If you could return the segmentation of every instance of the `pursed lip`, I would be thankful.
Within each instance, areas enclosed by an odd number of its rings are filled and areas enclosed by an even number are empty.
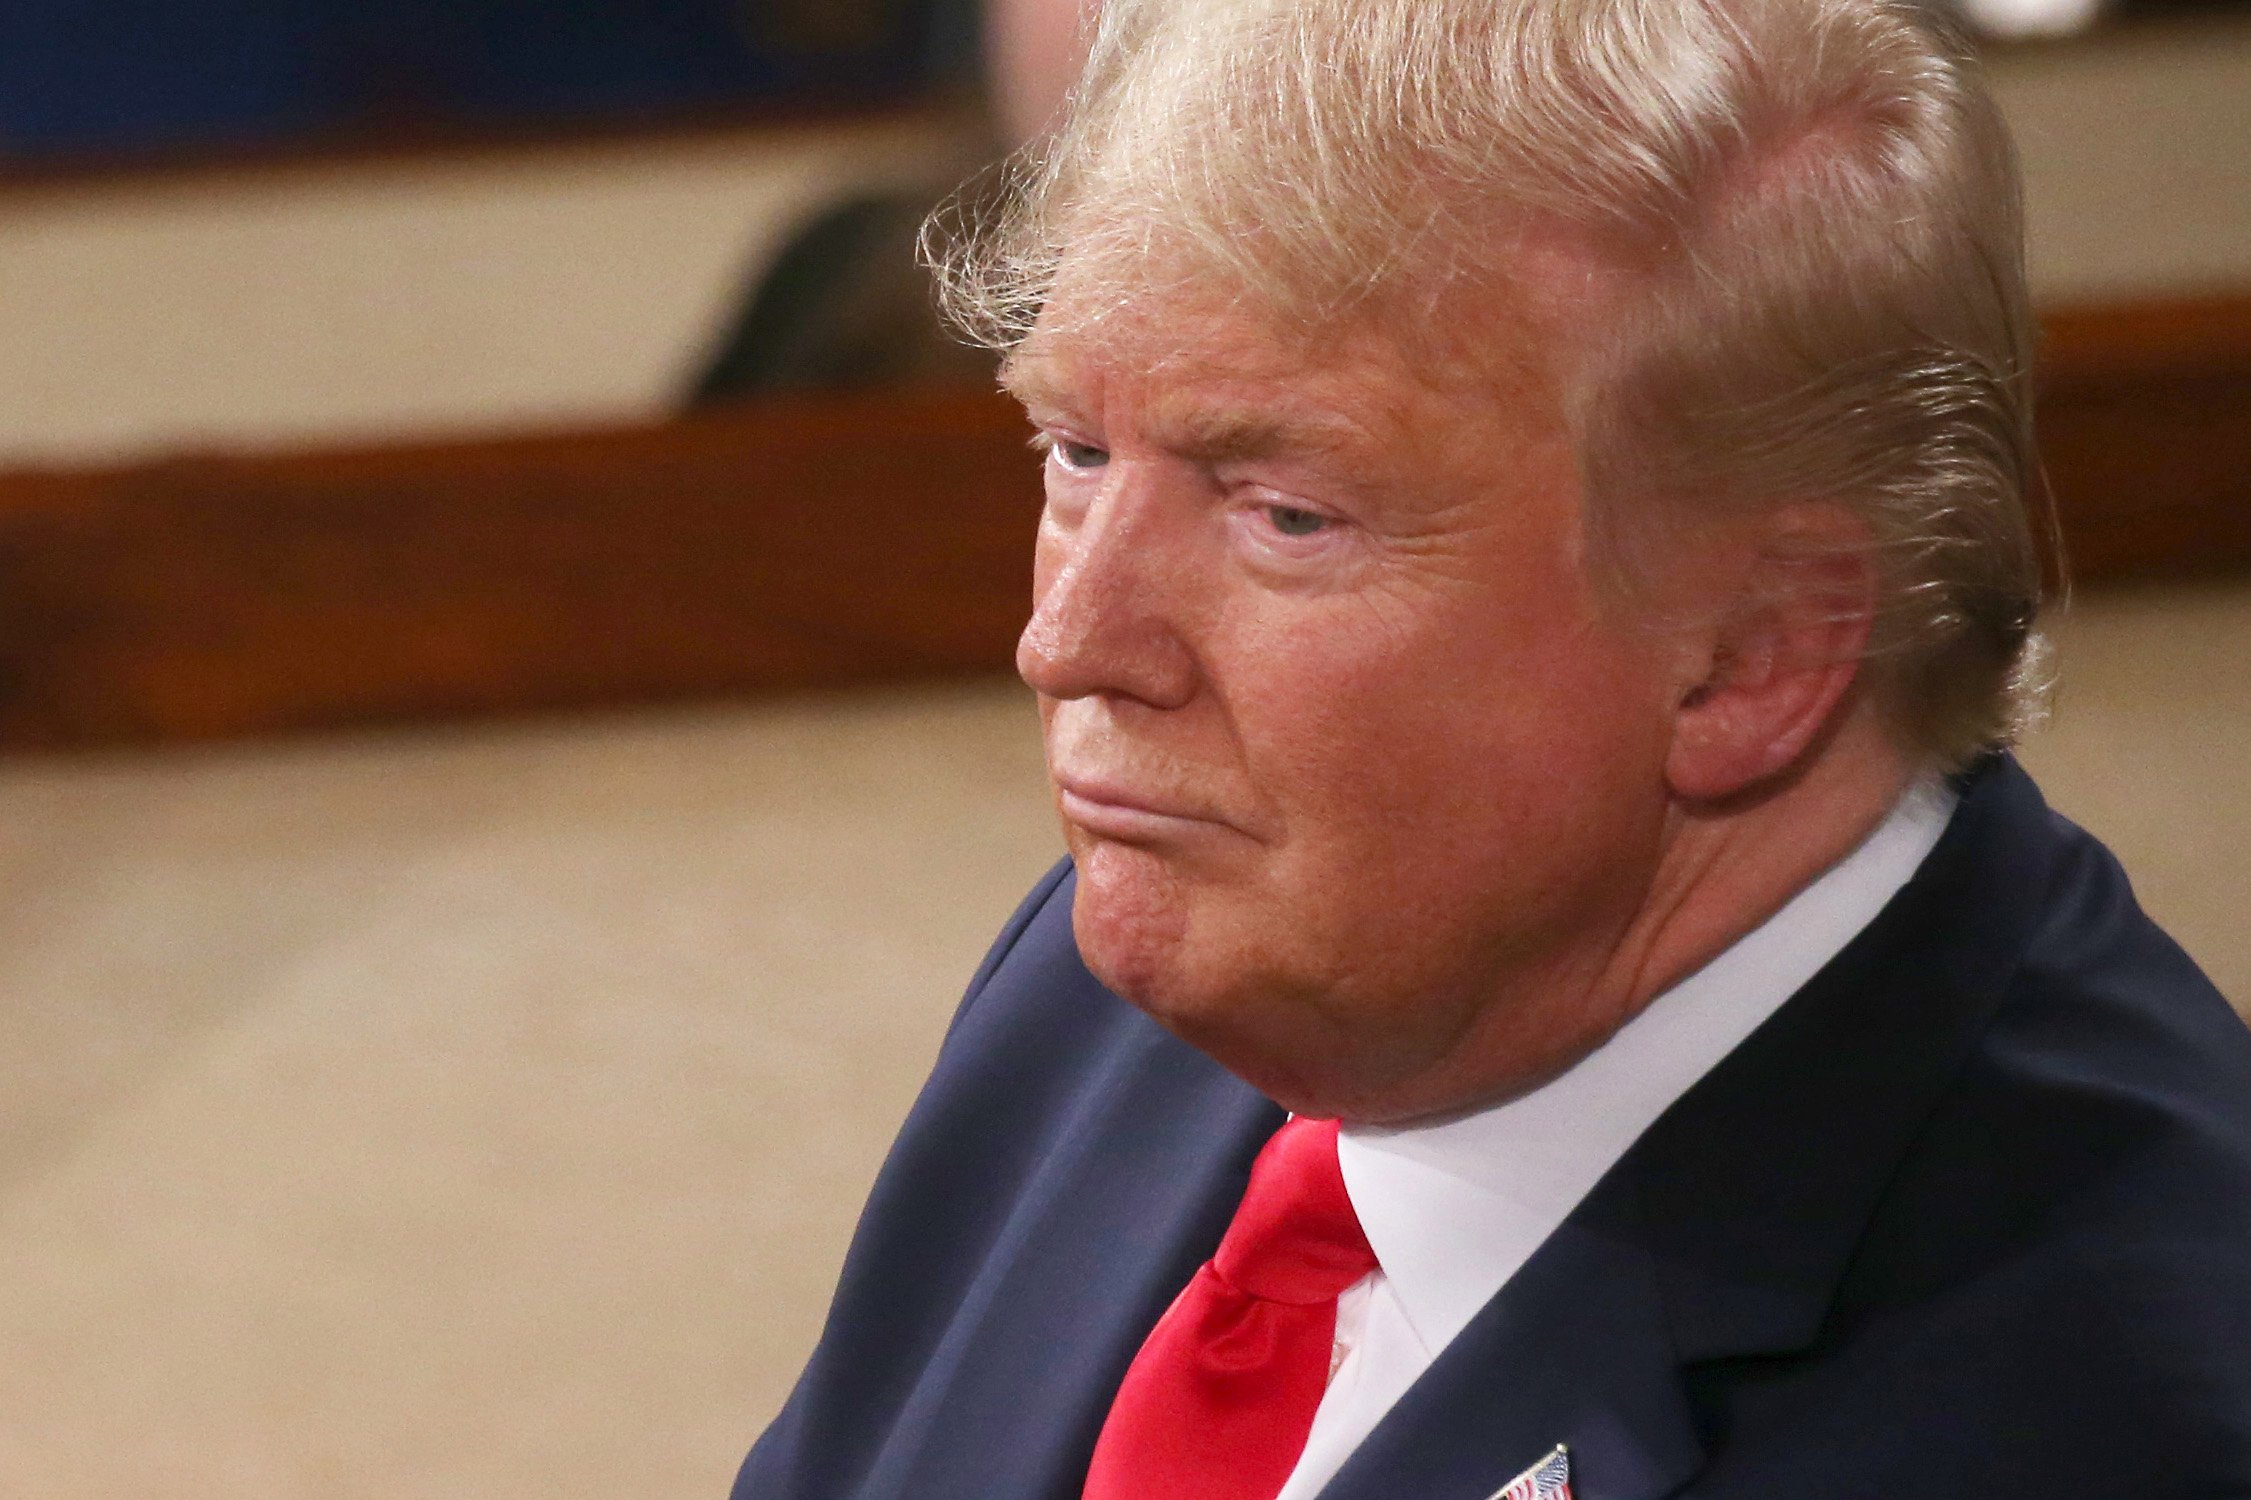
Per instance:
[[[1130,841],[1228,827],[1224,821],[1174,801],[1134,790],[1118,782],[1056,773],[1053,778],[1063,815],[1071,822],[1096,835]]]

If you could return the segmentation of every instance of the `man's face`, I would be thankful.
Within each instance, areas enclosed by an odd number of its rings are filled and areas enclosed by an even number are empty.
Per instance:
[[[1036,564],[1036,612],[1019,645],[1019,669],[1040,696],[1051,776],[1079,876],[1074,927],[1085,961],[1110,987],[1289,1107],[1362,1119],[1406,1118],[1511,1093],[1566,1065],[1617,1025],[1617,946],[1647,899],[1667,825],[1663,765],[1673,708],[1659,632],[1600,603],[1583,567],[1579,475],[1557,395],[1525,325],[1495,312],[1475,336],[1515,344],[1508,360],[1413,357],[1370,327],[1303,342],[1236,311],[1184,309],[1091,334],[1051,319],[1012,361],[1010,378],[1050,446]]]

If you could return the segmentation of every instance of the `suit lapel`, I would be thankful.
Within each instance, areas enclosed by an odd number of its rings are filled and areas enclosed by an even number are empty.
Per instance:
[[[1134,1012],[1122,1019],[1123,1039],[1050,1150],[1005,1234],[966,1297],[895,1432],[901,1434],[879,1468],[891,1480],[874,1491],[910,1500],[977,1495],[1073,1500],[1080,1494],[1092,1448],[1124,1370],[1163,1310],[1215,1247],[1241,1196],[1251,1160],[1284,1117],[1271,1103]],[[1125,1007],[1089,981],[1089,993],[1073,1002]]]
[[[1391,1412],[1322,1495],[1324,1500],[1484,1500],[1561,1442],[1572,1449],[1574,1500],[1655,1500],[1690,1483],[1705,1460],[1682,1372],[1700,1361],[1797,1353],[1815,1340],[1886,1180],[1980,1033],[2031,933],[2055,840],[2036,789],[2011,762],[1989,762],[1965,784],[1963,805],[1936,850],[1880,917],[1759,1030],[1664,1114]]]
[[[1953,823],[1921,869],[1875,920],[1766,1024],[1669,1110],[1622,1161],[1646,1214],[1673,1342],[1684,1363],[1799,1351],[1816,1339],[1864,1231],[1901,1158],[1976,1044],[2032,937],[2057,842],[2044,805],[2029,779],[2010,761],[1998,759],[1971,776]]]
[[[1323,1500],[1485,1500],[1561,1443],[1571,1448],[1574,1500],[1649,1500],[1675,1491],[1702,1463],[1702,1453],[1667,1339],[1664,1312],[1630,1181],[1613,1172],[1464,1331],[1371,1435],[1323,1494]]]

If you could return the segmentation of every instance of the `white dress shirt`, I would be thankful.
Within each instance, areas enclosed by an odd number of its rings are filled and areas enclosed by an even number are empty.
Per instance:
[[[1477,1313],[1490,1301],[1657,1117],[1742,1042],[1867,926],[1915,872],[1945,829],[1957,798],[1936,781],[1915,784],[1867,839],[1762,925],[1657,999],[1599,1048],[1551,1083],[1501,1105],[1436,1123],[1394,1128],[1347,1126],[1338,1147],[1345,1185],[1380,1267],[1340,1297],[1333,1376],[1299,1462],[1276,1500],[1313,1500],[1394,1404]]]

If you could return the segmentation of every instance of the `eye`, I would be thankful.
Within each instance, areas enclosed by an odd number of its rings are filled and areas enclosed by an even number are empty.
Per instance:
[[[1059,437],[1051,440],[1050,451],[1063,467],[1071,471],[1084,472],[1098,470],[1106,466],[1110,456],[1108,450],[1093,445]]]
[[[1317,512],[1289,506],[1267,506],[1266,511],[1268,520],[1275,530],[1283,535],[1295,538],[1309,537],[1327,528],[1331,523],[1330,518]]]

